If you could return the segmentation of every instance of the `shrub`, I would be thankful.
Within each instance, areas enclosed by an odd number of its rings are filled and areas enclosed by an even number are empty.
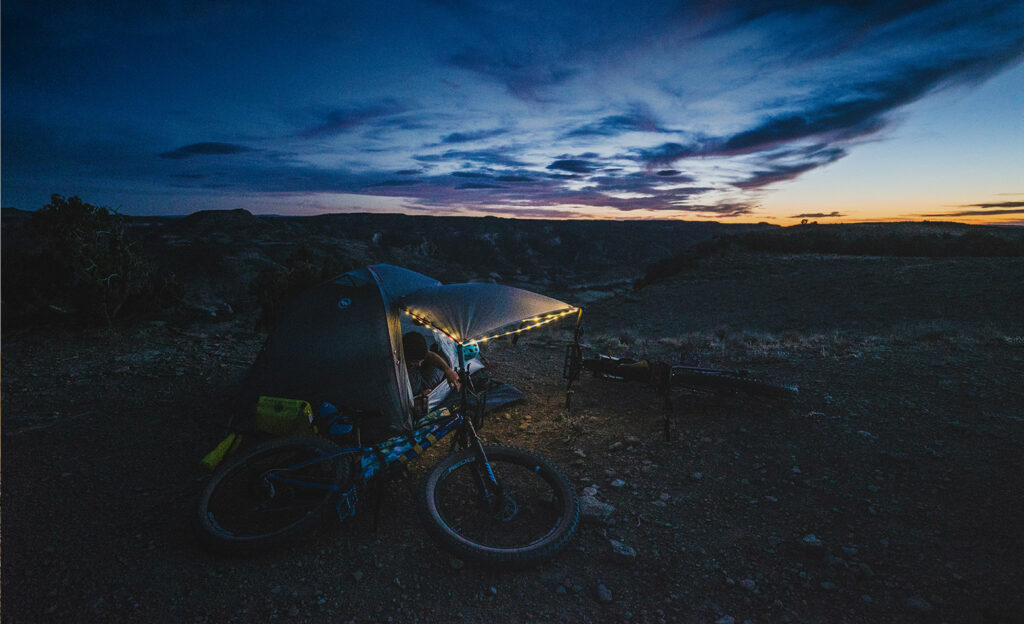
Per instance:
[[[11,294],[18,298],[22,311],[30,313],[48,309],[70,313],[83,322],[89,324],[101,322],[109,327],[122,316],[125,306],[140,311],[148,308],[147,301],[181,298],[181,287],[168,287],[168,280],[155,280],[151,266],[143,259],[140,243],[130,235],[126,218],[110,208],[91,205],[74,196],[67,198],[54,193],[50,202],[32,215],[29,230],[41,240],[43,250],[36,254],[24,254],[16,265],[15,292],[5,293],[5,302]]]

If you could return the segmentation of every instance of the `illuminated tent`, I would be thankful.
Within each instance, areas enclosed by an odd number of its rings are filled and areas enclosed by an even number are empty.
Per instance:
[[[343,410],[356,410],[380,414],[392,428],[410,425],[413,401],[402,349],[402,334],[408,330],[423,333],[456,369],[460,364],[460,345],[481,343],[499,336],[519,332],[568,316],[580,309],[560,301],[525,290],[487,283],[441,285],[437,280],[400,267],[380,263],[345,273],[304,292],[289,305],[251,370],[245,385],[246,399],[253,401],[260,395],[308,400],[315,407],[326,401]],[[442,400],[449,390],[444,382],[429,395],[432,407]],[[477,359],[461,363],[471,372],[483,366]]]

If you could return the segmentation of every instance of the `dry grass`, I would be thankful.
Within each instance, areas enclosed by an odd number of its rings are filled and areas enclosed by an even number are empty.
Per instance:
[[[590,336],[584,348],[614,356],[684,361],[697,359],[726,360],[750,363],[769,363],[786,361],[796,357],[813,356],[828,359],[847,359],[882,354],[893,347],[925,343],[970,346],[993,344],[1024,346],[1024,336],[1010,335],[993,327],[961,327],[941,322],[924,322],[918,324],[891,329],[883,333],[862,335],[838,331],[826,333],[806,333],[792,330],[783,332],[730,331],[721,327],[712,331],[692,332],[676,336],[653,338],[646,337],[633,330]]]

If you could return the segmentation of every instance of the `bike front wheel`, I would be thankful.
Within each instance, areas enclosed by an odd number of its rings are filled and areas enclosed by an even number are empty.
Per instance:
[[[741,372],[723,371],[706,369],[679,367],[673,367],[671,374],[671,382],[673,386],[679,386],[702,390],[725,392],[729,393],[738,392],[771,398],[790,399],[799,396],[799,391],[796,386],[779,384],[750,377]]]
[[[523,567],[537,564],[554,556],[566,546],[577,529],[580,513],[578,500],[568,477],[544,457],[518,448],[503,446],[485,446],[486,463],[476,449],[471,448],[449,456],[432,469],[424,480],[419,499],[419,509],[428,531],[441,546],[461,559],[494,566]]]
[[[272,440],[243,452],[215,473],[208,482],[200,498],[198,513],[199,536],[206,545],[224,552],[254,552],[296,537],[314,528],[331,509],[351,483],[348,462],[339,454],[340,448],[329,440],[311,436],[297,436]]]

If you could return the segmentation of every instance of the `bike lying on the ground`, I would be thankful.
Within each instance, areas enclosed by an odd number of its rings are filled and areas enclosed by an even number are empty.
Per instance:
[[[484,445],[476,431],[484,417],[481,409],[471,417],[457,407],[453,410],[442,408],[422,419],[411,432],[373,445],[341,446],[322,436],[294,436],[274,439],[242,452],[213,476],[200,497],[199,523],[207,543],[223,551],[255,551],[305,533],[332,515],[342,522],[354,516],[360,502],[365,500],[370,487],[444,438],[453,433],[452,451],[429,472],[420,487],[417,506],[427,530],[441,545],[462,559],[488,564],[518,566],[534,564],[556,555],[574,535],[579,519],[579,503],[569,478],[544,457],[515,447]],[[358,438],[359,418],[322,422],[325,430],[352,427],[350,437]],[[468,375],[463,383],[472,384]]]
[[[583,370],[591,372],[595,378],[626,382],[631,381],[644,383],[654,387],[665,400],[664,430],[667,441],[672,438],[672,389],[680,388],[699,393],[733,394],[740,393],[774,399],[792,399],[799,395],[798,386],[775,383],[755,378],[747,371],[706,368],[699,365],[671,365],[664,362],[614,357],[600,353],[595,357],[584,357],[578,339],[567,347],[562,377],[568,380],[566,392],[566,408],[571,409],[574,392],[573,385],[580,377]]]
[[[529,566],[554,556],[566,546],[579,525],[579,502],[570,479],[549,461],[533,452],[507,446],[485,445],[478,434],[487,412],[498,401],[488,401],[489,386],[482,379],[479,344],[515,334],[573,315],[578,325],[582,309],[529,291],[486,283],[444,285],[418,273],[387,265],[374,265],[343,274],[308,291],[289,306],[263,348],[243,387],[260,396],[253,427],[244,429],[228,421],[233,433],[203,460],[209,468],[218,465],[240,431],[280,435],[302,429],[307,435],[279,437],[235,453],[212,475],[201,494],[198,509],[199,536],[206,544],[223,551],[257,551],[301,535],[332,515],[342,522],[352,517],[369,494],[378,493],[381,482],[449,435],[452,440],[449,454],[426,474],[417,499],[417,508],[432,538],[461,559],[498,566]],[[435,397],[436,391],[449,389],[444,380],[426,395],[412,396],[403,337],[411,332],[426,336],[458,373],[458,400]]]

